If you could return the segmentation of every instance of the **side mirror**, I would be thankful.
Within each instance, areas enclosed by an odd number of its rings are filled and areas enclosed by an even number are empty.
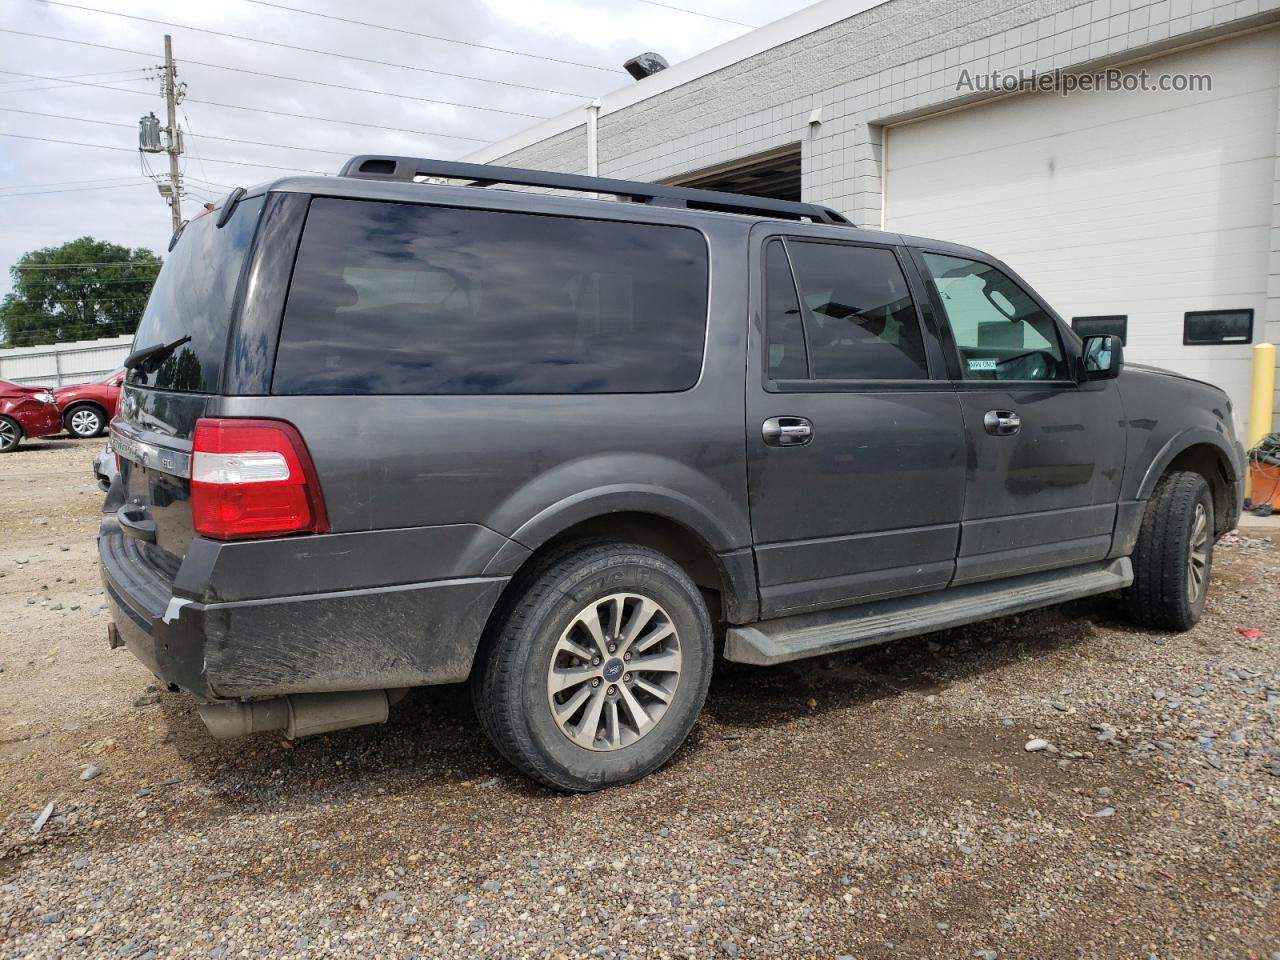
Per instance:
[[[1101,335],[1084,338],[1082,357],[1082,379],[1089,381],[1106,380],[1118,377],[1123,367],[1123,344],[1120,338],[1114,335]]]

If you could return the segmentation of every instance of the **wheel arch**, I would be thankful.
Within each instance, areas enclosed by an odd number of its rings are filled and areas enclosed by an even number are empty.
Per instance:
[[[1153,460],[1146,472],[1138,493],[1138,499],[1148,501],[1160,479],[1172,471],[1194,472],[1204,477],[1210,488],[1214,501],[1215,531],[1219,535],[1230,529],[1236,518],[1235,490],[1240,477],[1236,458],[1224,439],[1214,432],[1206,430],[1188,430],[1170,439]]]
[[[104,429],[110,419],[105,407],[100,402],[90,399],[80,399],[73,401],[62,412],[62,420],[65,428],[70,429],[69,420],[72,413],[79,408],[86,407],[90,407],[94,409],[103,417]]]
[[[504,550],[490,564],[485,574],[507,574],[512,578],[504,593],[518,591],[531,570],[535,569],[547,554],[563,550],[575,543],[610,540],[637,544],[658,551],[680,566],[699,587],[716,595],[719,609],[711,609],[712,618],[737,623],[755,620],[758,610],[754,564],[749,547],[735,548],[722,546],[727,542],[724,532],[708,522],[700,509],[683,507],[680,500],[668,497],[638,498],[632,494],[622,498],[604,495],[568,504],[532,519],[510,538],[520,551]],[[495,612],[504,606],[500,599]]]

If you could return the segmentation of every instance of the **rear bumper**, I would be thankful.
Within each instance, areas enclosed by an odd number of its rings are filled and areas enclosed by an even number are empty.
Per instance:
[[[112,620],[124,644],[156,676],[205,700],[419,686],[462,681],[467,677],[487,619],[508,577],[476,577],[228,602],[197,602],[174,592],[173,585],[140,558],[134,541],[109,514],[104,518],[98,541],[102,575]]]

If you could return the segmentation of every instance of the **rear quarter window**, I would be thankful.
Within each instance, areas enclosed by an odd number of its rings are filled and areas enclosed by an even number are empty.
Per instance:
[[[708,266],[706,241],[692,228],[383,202],[317,198],[311,203],[286,306],[271,391],[277,394],[563,394],[673,392],[692,387],[700,375],[706,329]]]
[[[214,393],[219,389],[232,324],[236,291],[260,217],[265,197],[242,200],[224,227],[216,227],[216,214],[205,214],[188,223],[160,271],[135,335],[133,350],[172,342],[189,335],[190,339],[150,373],[136,368],[126,374],[130,384],[183,392]]]

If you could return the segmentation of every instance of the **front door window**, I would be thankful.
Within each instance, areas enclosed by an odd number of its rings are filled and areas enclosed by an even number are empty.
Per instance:
[[[1069,376],[1055,319],[1003,271],[989,264],[965,258],[926,252],[923,256],[928,275],[946,312],[960,355],[962,377],[967,380],[1066,380]]]

